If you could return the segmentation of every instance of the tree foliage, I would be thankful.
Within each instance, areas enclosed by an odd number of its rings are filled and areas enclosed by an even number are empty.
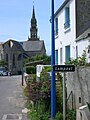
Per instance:
[[[7,62],[2,60],[0,62],[0,66],[5,67],[7,67]]]
[[[24,60],[24,63],[33,62],[31,61],[36,61],[43,60],[44,64],[50,64],[51,62],[51,56],[45,55],[46,54],[42,55],[39,55],[33,56],[29,58]]]
[[[71,58],[70,59],[66,64],[73,64],[77,66],[85,66],[87,64],[86,59],[86,51],[84,49],[82,56],[75,59]]]

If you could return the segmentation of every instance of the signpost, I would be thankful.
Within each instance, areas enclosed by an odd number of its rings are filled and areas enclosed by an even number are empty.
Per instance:
[[[51,10],[52,8],[51,13],[51,31],[52,29],[51,34],[51,40],[52,38],[51,43],[51,66],[55,65],[55,41],[54,37],[55,39],[54,34],[54,0],[52,0],[51,3]],[[52,73],[51,86],[51,119],[53,120],[54,116],[55,118],[56,112],[56,84],[55,77],[55,73],[52,68],[52,72],[50,73]]]
[[[73,65],[54,65],[53,67],[53,71],[58,72],[74,72],[75,70],[75,66]]]
[[[66,106],[65,108],[66,104],[65,100],[66,102],[65,97],[66,99],[65,94],[65,72],[74,72],[75,70],[75,66],[73,65],[54,65],[53,67],[53,71],[56,72],[63,72],[63,120],[65,120],[66,116],[65,117],[66,113]]]

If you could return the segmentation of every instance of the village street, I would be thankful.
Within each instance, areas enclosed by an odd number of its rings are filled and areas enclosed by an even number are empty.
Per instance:
[[[24,109],[26,100],[25,101],[25,97],[23,93],[23,89],[24,89],[21,84],[21,76],[0,76],[0,120],[15,119],[16,120],[16,119],[19,120],[27,120],[26,115],[24,112],[22,115],[22,109]]]

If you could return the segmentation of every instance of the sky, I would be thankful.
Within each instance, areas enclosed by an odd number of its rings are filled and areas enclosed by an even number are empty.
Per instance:
[[[37,21],[38,33],[38,37],[40,37],[40,40],[44,40],[46,49],[47,56],[51,54],[51,24],[49,20],[50,20],[51,12],[51,0],[0,0],[0,42],[5,42],[10,39],[12,39],[20,42],[21,41],[26,41],[30,35],[30,29],[31,23],[30,23],[32,15],[33,5],[34,5],[35,10],[35,14]],[[64,0],[54,0],[54,3],[55,11],[60,7]]]

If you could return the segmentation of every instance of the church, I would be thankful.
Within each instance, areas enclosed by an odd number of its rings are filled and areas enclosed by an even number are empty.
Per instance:
[[[0,60],[3,60],[7,62],[7,66],[8,70],[12,72],[12,74],[18,74],[18,72],[22,71],[22,67],[21,63],[22,63],[21,61],[22,59],[32,57],[30,56],[41,55],[46,54],[45,43],[44,45],[44,40],[40,40],[37,33],[38,33],[37,22],[35,15],[35,10],[33,5],[32,17],[31,20],[30,34],[30,38],[28,35],[28,40],[20,42],[19,42],[15,40],[10,39],[4,43],[0,44]],[[23,53],[23,57],[22,55]]]

